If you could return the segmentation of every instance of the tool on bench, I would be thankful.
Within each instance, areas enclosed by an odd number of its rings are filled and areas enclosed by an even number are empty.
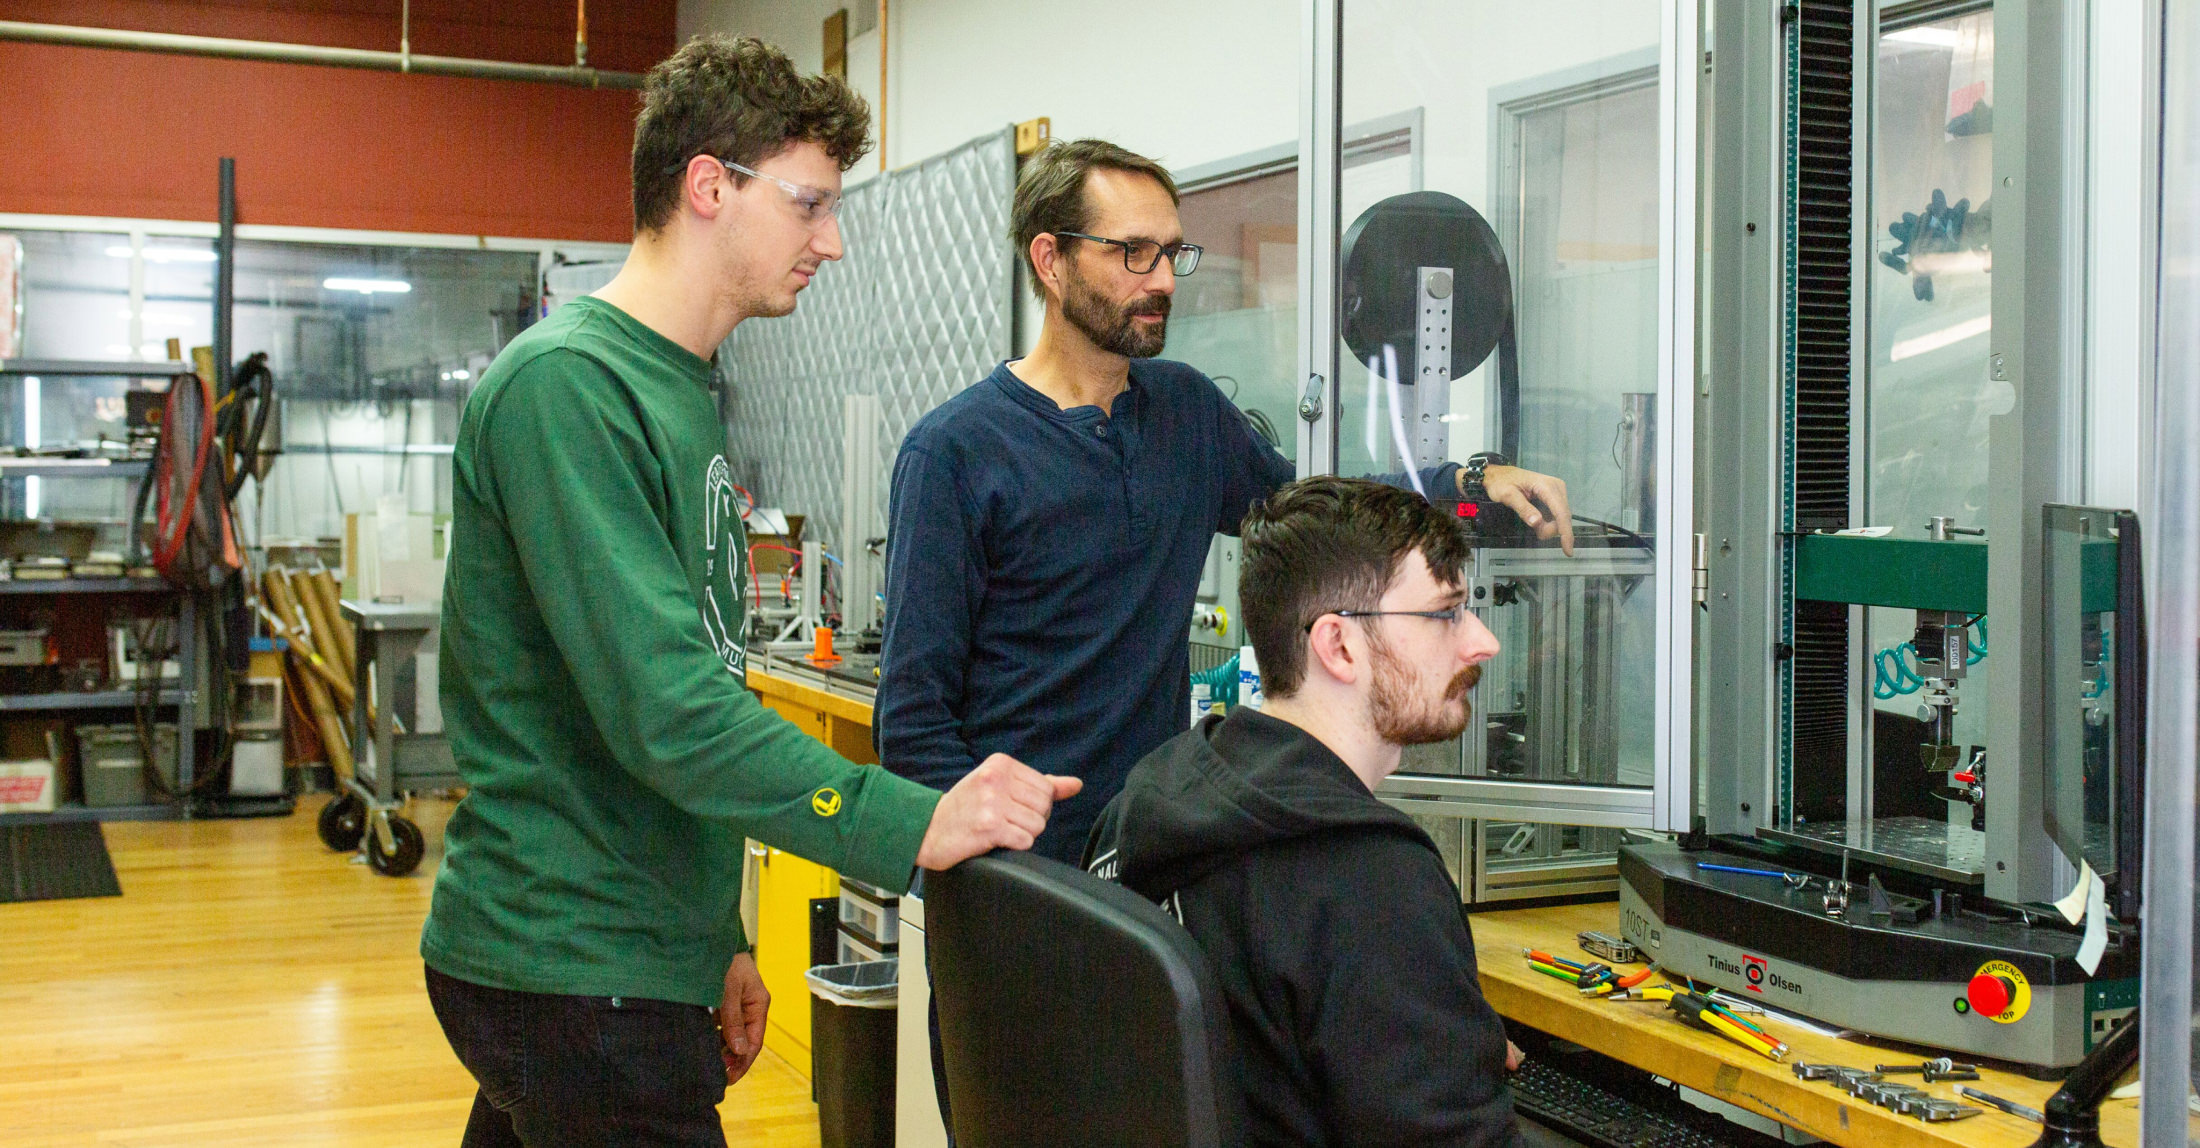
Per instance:
[[[1875,1065],[1875,1071],[1882,1074],[1920,1074],[1927,1084],[1943,1080],[1979,1080],[1978,1065],[1953,1062],[1950,1058],[1941,1057],[1914,1065]]]
[[[1623,977],[1583,987],[1581,991],[1584,996],[1606,996],[1632,989],[1647,980],[1658,971],[1658,965],[1652,964],[1641,970]]]
[[[1756,1026],[1728,1012],[1707,997],[1691,992],[1666,989],[1662,990],[1643,990],[1639,999],[1658,999],[1661,992],[1669,1008],[1685,1020],[1712,1031],[1741,1046],[1777,1062],[1788,1052],[1788,1046]]]
[[[2039,1123],[2045,1123],[2045,1116],[2041,1111],[1958,1083],[1953,1090],[1959,1095],[1981,1102],[2006,1113]]]
[[[1584,951],[1615,964],[1632,964],[1640,959],[1640,952],[1633,943],[1622,938],[1598,931],[1591,930],[1577,933],[1577,943]]]
[[[1602,963],[1581,963],[1562,958],[1537,949],[1522,949],[1523,954],[1536,971],[1585,987],[1590,987],[1617,979],[1617,973]]]

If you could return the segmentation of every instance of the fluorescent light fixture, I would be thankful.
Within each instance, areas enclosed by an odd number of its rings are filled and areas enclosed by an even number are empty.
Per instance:
[[[218,255],[210,249],[164,247],[145,247],[142,254],[147,261],[157,263],[210,263],[216,261]],[[132,248],[127,245],[115,245],[105,248],[107,256],[126,259],[132,256]]]
[[[1991,318],[1988,314],[1922,335],[1896,342],[1890,350],[1890,361],[1898,362],[1944,348],[1966,340],[1987,334],[1991,328]]]
[[[175,312],[147,310],[141,313],[140,319],[147,324],[188,327],[204,323],[205,317],[184,314]],[[118,318],[128,320],[133,315],[129,308],[118,308],[115,313]]]
[[[410,292],[412,288],[408,282],[396,280],[332,277],[323,280],[322,288],[333,291],[355,291],[363,294],[386,293],[401,294]]]
[[[1960,38],[1956,29],[1929,26],[1919,26],[1882,34],[1882,40],[1950,49],[1957,48]]]
[[[457,369],[452,372],[452,378],[462,381],[467,380],[471,378],[471,372],[466,369]]]

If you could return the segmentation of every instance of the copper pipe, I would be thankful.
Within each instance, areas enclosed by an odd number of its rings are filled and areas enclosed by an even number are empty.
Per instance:
[[[0,41],[13,41],[339,67],[555,84],[592,88],[641,89],[645,77],[638,73],[413,54],[409,53],[409,28],[398,52],[10,21],[0,21]]]
[[[880,173],[888,171],[887,134],[888,82],[888,0],[878,0],[878,16],[880,75],[878,98],[879,155]]]

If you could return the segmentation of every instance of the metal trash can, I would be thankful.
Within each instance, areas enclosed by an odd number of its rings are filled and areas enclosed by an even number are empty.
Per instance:
[[[806,973],[812,996],[813,1083],[819,1108],[821,1148],[894,1148],[898,975],[898,960],[888,960],[814,967]]]

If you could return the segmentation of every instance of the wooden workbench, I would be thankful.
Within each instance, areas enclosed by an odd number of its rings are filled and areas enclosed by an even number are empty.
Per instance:
[[[1993,1110],[1962,1121],[1931,1125],[1852,1097],[1824,1082],[1805,1082],[1793,1076],[1792,1063],[1872,1064],[1923,1059],[1925,1050],[1817,1036],[1771,1020],[1764,1025],[1792,1047],[1785,1061],[1777,1064],[1683,1023],[1662,1005],[1583,999],[1572,986],[1529,970],[1520,950],[1537,947],[1572,959],[1591,960],[1572,943],[1576,933],[1590,928],[1618,934],[1617,904],[1607,903],[1484,912],[1472,916],[1483,990],[1495,1010],[1508,1018],[1840,1145],[1946,1148],[2028,1148],[2040,1135],[2039,1125]],[[869,703],[844,687],[813,675],[775,674],[751,668],[747,683],[763,701],[854,761],[872,762]],[[1987,1068],[1974,1087],[2040,1109],[2057,1085]],[[2102,1109],[2104,1140],[2116,1148],[2137,1148],[2137,1102],[2110,1100]],[[1952,1082],[1924,1087],[1955,1100]]]
[[[1762,1025],[1792,1047],[1784,1063],[1776,1063],[1686,1024],[1663,1005],[1583,999],[1571,985],[1530,970],[1520,951],[1535,947],[1569,959],[1591,961],[1572,941],[1584,929],[1619,934],[1616,903],[1604,903],[1476,913],[1471,921],[1485,997],[1501,1015],[1839,1145],[2028,1148],[2040,1137],[2040,1125],[1988,1108],[1984,1115],[1933,1125],[1857,1099],[1827,1083],[1797,1079],[1793,1063],[1841,1063],[1868,1068],[1877,1063],[1916,1062],[1929,1054],[1914,1047],[1818,1036],[1770,1019]],[[2058,1086],[1987,1067],[1972,1087],[2039,1109]],[[2102,1108],[2103,1139],[2111,1146],[2138,1146],[2137,1100],[2110,1100]],[[1986,1108],[1956,1095],[1953,1082],[1918,1085],[1939,1096]]]

